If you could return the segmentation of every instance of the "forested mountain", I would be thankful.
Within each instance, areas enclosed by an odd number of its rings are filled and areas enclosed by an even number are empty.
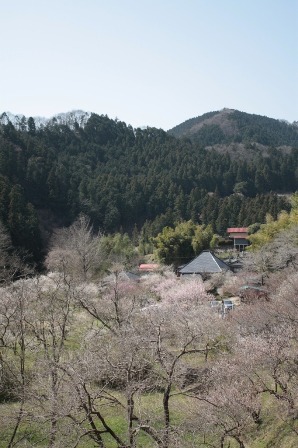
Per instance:
[[[220,111],[210,112],[198,117],[190,119],[168,131],[169,134],[178,137],[186,137],[199,143],[204,146],[226,143],[258,143],[262,145],[273,146],[298,146],[298,128],[296,123],[290,124],[282,120],[278,120],[258,115],[246,113],[226,108]]]
[[[267,211],[274,217],[283,209],[290,209],[285,195],[297,190],[298,144],[298,127],[264,117],[225,110],[207,114],[199,119],[190,120],[168,133],[157,128],[135,129],[121,121],[111,119],[104,115],[81,113],[81,119],[76,119],[76,113],[71,114],[71,121],[67,121],[67,116],[41,124],[32,118],[19,117],[17,122],[7,115],[0,117],[0,219],[10,232],[13,245],[28,250],[37,261],[42,259],[52,227],[69,224],[82,212],[89,216],[96,228],[100,228],[107,233],[123,230],[129,232],[138,231],[141,242],[145,243],[151,236],[155,236],[164,226],[188,219],[205,224],[211,224],[215,233],[224,234],[227,226],[247,225],[264,222]],[[243,145],[252,151],[249,158],[242,155],[234,157],[227,151],[220,152],[215,146],[226,142]],[[225,117],[223,123],[216,122],[221,115]],[[196,126],[197,132],[189,131]],[[262,145],[261,151],[257,145]]]

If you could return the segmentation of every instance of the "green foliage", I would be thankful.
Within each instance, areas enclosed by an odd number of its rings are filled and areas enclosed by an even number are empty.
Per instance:
[[[298,191],[296,191],[291,197],[292,212],[293,214],[298,212]]]
[[[259,223],[255,223],[251,225],[248,228],[248,234],[250,235],[255,233],[260,230],[261,224]]]
[[[176,228],[166,227],[153,240],[156,250],[156,254],[159,260],[164,263],[170,265],[178,266],[181,264],[185,263],[195,255],[209,247],[213,236],[212,226],[198,225],[194,224],[191,220],[186,222],[181,222],[174,227]]]
[[[206,146],[218,144],[224,141],[225,141],[225,137],[224,133],[220,127],[219,125],[214,124],[212,125],[204,125],[200,130],[196,132],[196,139],[202,146]]]
[[[236,111],[231,114],[231,120],[235,121],[242,141],[249,141],[258,142],[262,144],[275,146],[282,145],[291,145],[296,146],[298,143],[298,135],[297,128],[279,120],[274,119],[263,116]]]
[[[170,135],[172,135],[176,137],[180,137],[182,135],[187,134],[187,130],[188,131],[195,125],[197,125],[201,123],[206,119],[210,118],[216,115],[218,111],[216,111],[212,112],[206,113],[201,116],[189,119],[182,123],[176,126],[172,129],[168,131]]]
[[[28,133],[31,135],[35,135],[36,131],[36,127],[34,119],[31,117],[29,117],[28,120]]]
[[[215,249],[218,245],[220,240],[220,236],[216,234],[213,234],[212,238],[210,242],[210,247],[211,249]]]
[[[265,245],[273,240],[276,235],[282,231],[290,228],[294,226],[298,225],[298,209],[297,192],[292,197],[292,209],[289,213],[284,211],[279,214],[276,220],[273,219],[271,215],[267,215],[265,224],[260,225],[260,229],[255,233],[251,234],[249,237],[250,242],[252,243],[251,250],[258,249]]]
[[[42,248],[41,236],[39,228],[39,222],[36,211],[32,204],[26,203],[23,190],[19,185],[15,185],[12,189],[9,195],[9,204],[7,225],[10,231],[12,242],[15,247],[22,248],[26,250],[31,255],[35,261],[39,261],[41,256],[41,246]]]
[[[132,242],[128,234],[115,233],[117,234],[103,236],[101,239],[101,249],[106,255],[109,262],[115,261],[120,262],[124,264],[129,266],[132,262],[136,260],[137,256],[136,249]]]
[[[248,186],[248,182],[244,181],[240,182],[237,182],[234,187],[233,189],[234,193],[238,193],[245,194],[247,193]]]
[[[214,245],[215,241],[215,238],[214,238],[212,226],[210,224],[206,226],[205,225],[201,225],[196,227],[194,236],[192,240],[192,246],[194,250],[195,254],[199,254],[201,251],[210,247],[211,242],[212,240]]]
[[[190,236],[182,235],[178,235],[173,228],[169,227],[165,227],[161,233],[153,240],[156,248],[156,255],[160,261],[166,264],[174,264],[178,265],[183,263],[184,258],[188,258],[192,252],[191,241]]]
[[[285,145],[298,146],[298,134],[297,127],[288,123],[278,120],[259,115],[224,109],[220,111],[211,112],[195,118],[186,121],[170,130],[169,133],[177,137],[187,137],[194,141],[198,141],[204,146],[218,143],[241,142],[248,144],[257,142],[264,145],[275,146]]]
[[[0,218],[10,231],[13,244],[31,251],[36,262],[40,260],[53,227],[70,225],[80,213],[88,214],[96,229],[100,228],[109,234],[122,231],[131,235],[135,225],[140,231],[141,252],[146,253],[152,250],[151,237],[156,237],[165,226],[174,227],[177,222],[190,220],[197,224],[210,225],[219,235],[224,235],[228,226],[249,225],[256,221],[264,224],[266,213],[270,213],[275,219],[282,210],[290,210],[285,197],[277,196],[273,192],[286,193],[294,191],[297,187],[298,150],[294,148],[285,153],[273,147],[269,148],[270,157],[263,157],[257,152],[248,160],[233,158],[226,154],[202,148],[222,141],[223,130],[215,123],[203,124],[205,119],[210,120],[216,118],[217,112],[212,112],[186,123],[187,130],[197,123],[201,126],[199,141],[193,142],[189,139],[177,140],[178,129],[170,135],[162,130],[153,128],[135,129],[117,120],[111,120],[105,115],[92,114],[84,127],[60,125],[54,120],[43,128],[38,128],[31,117],[16,128],[9,122],[0,128]],[[241,131],[237,138],[246,142],[252,125],[251,135],[255,136],[258,122],[267,129],[275,129],[276,142],[295,144],[295,132],[289,126],[276,120],[271,121],[230,113],[227,120],[234,130],[235,122]],[[37,218],[46,211],[51,218],[50,223],[38,222]],[[38,235],[40,224],[44,240]],[[36,240],[29,243],[30,236]]]

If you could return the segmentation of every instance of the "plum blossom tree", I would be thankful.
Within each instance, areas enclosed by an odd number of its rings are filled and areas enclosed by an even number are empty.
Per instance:
[[[30,298],[26,291],[26,280],[21,280],[1,290],[0,311],[0,394],[1,400],[18,400],[19,406],[15,408],[9,418],[12,429],[8,436],[7,445],[10,448],[16,444],[18,440],[18,430],[24,418],[24,410],[27,393],[27,388],[30,381],[30,372],[28,368],[28,353],[34,344],[31,340],[27,338],[28,330],[27,320],[30,313],[28,305]],[[3,426],[7,424],[4,414],[2,421]]]
[[[67,353],[66,343],[72,322],[74,309],[73,298],[73,289],[72,284],[65,280],[65,276],[41,277],[33,280],[31,287],[32,289],[31,295],[33,299],[34,312],[33,316],[28,323],[32,334],[38,345],[37,349],[38,355],[35,368],[36,372],[35,382],[31,389],[31,396],[36,406],[34,406],[37,418],[41,415],[49,421],[49,440],[48,444],[49,448],[56,446],[59,420],[61,417],[61,409],[59,403],[59,397],[61,390],[62,381],[59,367]],[[42,395],[43,399],[39,399]]]
[[[232,439],[238,443],[239,448],[245,448],[248,435],[255,425],[259,425],[261,421],[260,417],[261,405],[261,400],[250,380],[249,376],[243,371],[243,366],[238,355],[231,357],[224,356],[210,368],[209,376],[207,384],[199,387],[190,387],[186,394],[197,401],[192,410],[188,424],[189,426],[196,425],[200,428],[202,446],[226,447],[226,442]]]
[[[59,404],[62,386],[62,380],[59,367],[67,351],[65,346],[71,324],[71,318],[73,311],[73,291],[71,285],[65,281],[64,276],[41,276],[16,282],[1,291],[0,310],[0,321],[1,343],[3,350],[0,361],[13,376],[13,392],[19,403],[19,408],[13,407],[9,418],[15,423],[6,446],[22,446],[21,426],[33,422],[40,424],[45,421],[44,436],[48,441],[48,447],[57,446],[58,427],[59,421],[64,414]],[[28,429],[26,437],[30,437],[31,429]]]
[[[272,400],[272,408],[284,416],[288,416],[291,428],[297,435],[298,381],[297,359],[298,325],[297,304],[298,278],[297,273],[293,274],[291,269],[284,272],[285,277],[283,283],[278,275],[279,285],[271,296],[270,302],[256,303],[249,305],[244,305],[235,316],[235,320],[239,329],[238,359],[242,359],[242,366],[255,390],[255,394],[270,396]]]
[[[207,293],[205,286],[200,277],[194,277],[185,279],[181,278],[178,279],[175,273],[169,272],[157,279],[155,278],[150,287],[151,291],[156,295],[157,299],[162,301],[164,303],[173,303],[180,302],[181,304],[194,303],[206,303],[214,297]]]
[[[10,431],[5,433],[5,444],[10,447],[21,447],[24,442],[22,428],[31,423],[26,435],[33,436],[31,426],[37,425],[40,431],[40,443],[51,448],[78,448],[85,444],[100,447],[135,448],[148,445],[161,448],[228,447],[248,448],[249,436],[263,423],[263,397],[269,400],[276,415],[287,420],[288,428],[297,435],[297,403],[298,397],[297,376],[297,318],[298,276],[291,265],[270,278],[273,284],[269,302],[244,303],[225,319],[210,309],[209,301],[215,298],[206,291],[206,284],[196,277],[178,279],[169,269],[143,278],[137,282],[129,281],[122,276],[122,265],[114,265],[108,277],[91,281],[90,271],[78,276],[74,275],[73,265],[58,264],[60,271],[16,282],[0,289],[0,333],[2,378],[5,369],[14,380],[12,389],[0,385],[0,393],[11,391],[18,400],[6,416],[0,414],[0,421],[6,429],[11,419]],[[229,279],[235,289],[237,283]]]
[[[96,283],[82,284],[76,288],[75,295],[75,299],[78,306],[88,313],[89,316],[95,320],[112,333],[116,333],[121,327],[130,322],[133,315],[141,310],[140,309],[150,302],[150,294],[144,289],[143,285],[137,282],[129,281],[121,275],[123,273],[121,265],[114,265],[111,270],[111,275],[102,281]]]
[[[194,380],[190,378],[195,372],[198,377],[202,373],[200,369],[193,369],[193,362],[204,363],[207,367],[210,355],[216,356],[227,349],[230,336],[226,325],[218,315],[211,313],[208,303],[209,295],[205,292],[202,284],[195,281],[184,285],[176,278],[158,277],[163,286],[153,293],[163,297],[155,306],[141,306],[145,290],[152,295],[152,288],[147,291],[144,285],[122,282],[116,272],[112,281],[105,284],[99,294],[97,287],[89,289],[85,286],[79,292],[76,286],[75,299],[82,307],[99,325],[88,327],[79,352],[68,362],[57,365],[59,369],[64,372],[65,388],[69,392],[63,394],[61,399],[66,401],[60,408],[68,409],[67,417],[77,430],[77,442],[89,436],[97,446],[106,447],[113,443],[120,447],[137,447],[141,436],[146,437],[159,447],[164,448],[181,445],[184,435],[183,425],[178,429],[173,423],[173,415],[177,401],[183,396],[186,385]],[[110,408],[126,421],[126,431],[116,429],[109,422]],[[146,395],[154,392],[158,412],[152,412],[146,405]]]

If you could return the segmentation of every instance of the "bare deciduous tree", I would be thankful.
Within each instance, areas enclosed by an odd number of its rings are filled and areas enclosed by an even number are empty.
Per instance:
[[[101,251],[100,243],[101,237],[100,233],[95,235],[89,219],[84,215],[80,215],[76,221],[68,228],[64,228],[56,231],[52,239],[52,246],[46,261],[47,267],[51,270],[57,270],[72,276],[78,280],[86,281],[89,278],[99,269],[100,264],[104,257]]]
[[[1,365],[6,367],[14,380],[14,392],[19,401],[10,411],[11,425],[5,436],[9,447],[21,447],[24,442],[22,428],[30,423],[37,425],[42,443],[50,448],[78,448],[85,442],[101,448],[135,448],[148,445],[163,448],[226,447],[232,444],[241,448],[247,446],[248,437],[262,422],[262,403],[264,394],[272,405],[275,414],[287,418],[288,426],[297,434],[297,403],[298,277],[290,265],[269,277],[273,284],[269,302],[242,304],[225,319],[211,309],[209,303],[214,297],[206,292],[205,284],[196,277],[179,279],[168,271],[145,278],[138,282],[128,281],[122,277],[122,267],[114,264],[110,277],[90,282],[92,267],[85,269],[83,263],[67,259],[67,250],[75,260],[75,249],[68,242],[59,255],[58,272],[16,282],[0,290],[0,323]],[[7,426],[9,414],[0,417],[0,421]]]
[[[18,441],[17,432],[25,416],[25,401],[27,397],[27,389],[31,379],[31,373],[29,367],[30,350],[34,348],[34,343],[28,335],[30,333],[27,321],[30,314],[30,296],[27,289],[28,280],[19,280],[8,287],[2,288],[1,292],[0,309],[0,367],[1,380],[0,391],[5,398],[18,400],[19,406],[13,413],[10,418],[13,423],[11,433],[7,442],[9,448],[15,445]]]

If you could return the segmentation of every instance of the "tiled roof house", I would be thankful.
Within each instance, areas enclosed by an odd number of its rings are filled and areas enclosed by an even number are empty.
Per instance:
[[[178,270],[178,275],[182,275],[201,274],[199,275],[218,273],[230,270],[230,268],[225,262],[221,260],[217,257],[210,251],[206,250],[199,255],[187,264],[179,269]]]

